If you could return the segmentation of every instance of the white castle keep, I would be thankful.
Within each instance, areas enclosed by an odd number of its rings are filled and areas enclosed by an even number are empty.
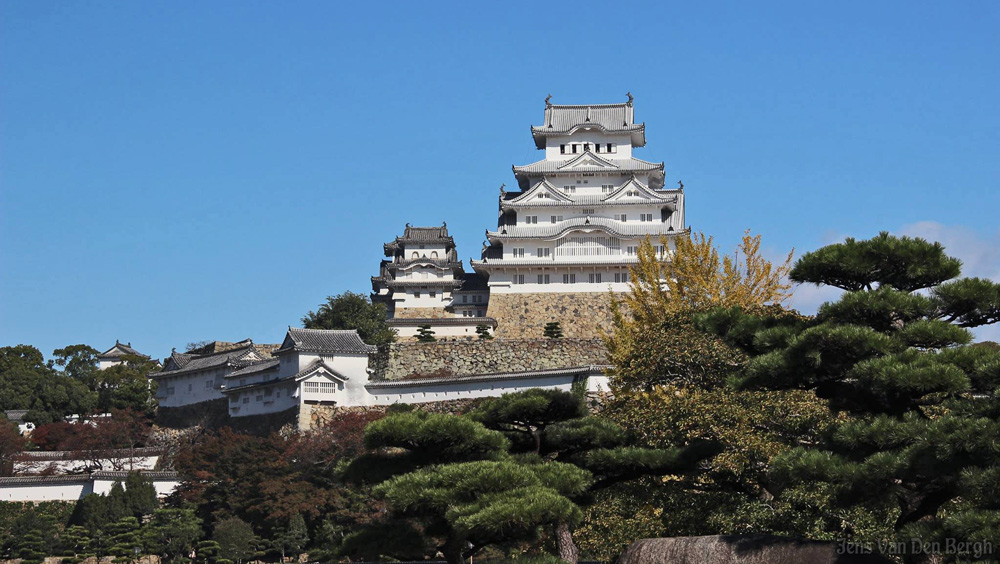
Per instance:
[[[626,103],[598,105],[553,105],[547,97],[543,124],[530,128],[536,148],[545,152],[542,161],[512,168],[519,190],[500,189],[497,229],[487,230],[480,260],[470,260],[474,272],[465,272],[446,224],[432,227],[405,226],[403,235],[386,244],[378,275],[372,277],[372,302],[386,304],[389,324],[403,341],[412,340],[420,328],[430,328],[437,339],[458,340],[471,350],[484,332],[507,339],[516,350],[549,351],[558,348],[542,339],[540,328],[548,319],[562,322],[569,341],[575,338],[579,348],[554,360],[510,363],[496,341],[490,354],[499,355],[499,369],[407,366],[402,378],[384,379],[373,364],[380,352],[362,342],[355,331],[333,331],[290,328],[281,346],[256,345],[248,340],[186,354],[174,353],[151,378],[157,380],[160,408],[180,408],[210,401],[224,401],[230,418],[298,411],[299,427],[308,427],[308,414],[319,407],[369,406],[486,397],[536,387],[563,389],[585,382],[589,391],[607,390],[605,355],[598,335],[608,318],[609,293],[629,291],[629,268],[637,263],[637,248],[648,236],[663,254],[671,238],[686,232],[683,187],[664,190],[664,165],[635,158],[632,151],[645,145],[645,124],[635,123],[632,95]]]

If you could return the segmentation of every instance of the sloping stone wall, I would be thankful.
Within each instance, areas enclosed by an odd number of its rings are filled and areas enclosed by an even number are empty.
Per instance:
[[[432,318],[434,319],[454,317],[454,313],[448,311],[443,308],[423,307],[397,307],[394,311],[394,317],[403,319],[418,318]]]
[[[372,360],[376,378],[394,380],[416,375],[425,376],[441,376],[513,372],[573,367],[607,363],[606,350],[602,339],[586,338],[572,338],[552,339],[542,338],[538,339],[505,339],[462,341],[444,341],[425,343],[395,343],[382,348]]]
[[[497,320],[496,336],[500,338],[539,338],[543,336],[544,327],[548,322],[559,321],[565,337],[596,338],[611,331],[611,298],[609,292],[585,293],[537,293],[507,294],[491,293],[487,315]]]

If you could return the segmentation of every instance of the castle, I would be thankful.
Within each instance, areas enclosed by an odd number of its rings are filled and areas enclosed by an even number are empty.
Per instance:
[[[157,381],[161,411],[211,403],[224,406],[230,419],[291,412],[301,428],[308,428],[314,413],[328,408],[433,402],[491,396],[536,387],[564,389],[585,381],[588,391],[607,390],[605,351],[598,335],[609,328],[611,293],[629,290],[629,267],[637,263],[637,247],[648,236],[656,245],[686,231],[683,188],[664,189],[664,165],[635,158],[632,151],[645,145],[645,125],[635,121],[632,94],[624,104],[553,105],[547,97],[543,123],[530,129],[536,148],[545,152],[542,161],[512,168],[518,190],[499,189],[497,229],[487,229],[480,259],[469,261],[473,272],[466,272],[446,224],[432,227],[406,226],[402,235],[385,244],[378,275],[371,278],[373,302],[387,305],[388,321],[401,341],[380,351],[362,342],[356,332],[289,328],[280,347],[256,345],[249,340],[218,349],[173,354],[151,378]],[[566,339],[543,339],[542,327],[559,321]],[[420,332],[442,339],[434,343],[411,343]]]

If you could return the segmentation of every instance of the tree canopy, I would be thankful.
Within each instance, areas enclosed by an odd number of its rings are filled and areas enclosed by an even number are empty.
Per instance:
[[[1000,539],[1000,509],[993,494],[1000,484],[1000,353],[990,347],[968,346],[972,338],[966,328],[1000,320],[1000,285],[982,279],[958,279],[960,262],[946,255],[941,244],[883,233],[868,241],[849,240],[805,254],[790,272],[796,282],[834,285],[847,291],[839,300],[823,305],[814,320],[777,330],[760,328],[763,316],[722,311],[705,314],[701,322],[752,356],[743,374],[733,381],[744,389],[811,389],[849,416],[817,442],[796,447],[775,459],[771,477],[780,488],[805,484],[830,489],[833,507],[854,507],[861,503],[885,502],[894,508],[895,529],[900,538],[971,541]]]
[[[366,295],[346,291],[336,296],[328,296],[325,303],[321,304],[317,310],[308,312],[302,319],[303,327],[313,329],[355,329],[365,343],[377,346],[393,342],[395,338],[395,331],[386,325],[387,311],[384,304],[372,303]]]

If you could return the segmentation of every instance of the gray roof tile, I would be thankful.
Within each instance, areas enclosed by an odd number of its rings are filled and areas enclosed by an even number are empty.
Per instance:
[[[292,350],[303,352],[328,353],[365,354],[375,352],[376,347],[365,344],[361,339],[356,330],[330,330],[295,328],[290,327],[281,348],[276,353]]]

